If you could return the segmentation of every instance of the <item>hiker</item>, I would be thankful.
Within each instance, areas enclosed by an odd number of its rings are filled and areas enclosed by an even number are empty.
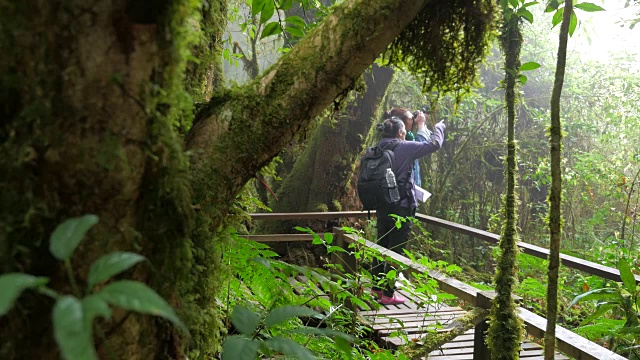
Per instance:
[[[414,216],[417,206],[412,170],[416,159],[423,157],[440,149],[444,141],[444,132],[446,125],[442,121],[436,124],[434,131],[427,142],[405,141],[407,131],[403,122],[398,116],[385,119],[383,123],[377,125],[377,130],[383,134],[378,146],[382,148],[395,145],[393,149],[394,157],[392,167],[400,194],[399,204],[386,207],[380,207],[376,209],[378,244],[397,253],[404,255],[403,250],[408,240],[411,222],[406,220],[398,230],[395,226],[395,219],[388,214],[395,214],[402,217]],[[406,300],[395,291],[395,281],[383,288],[375,285],[372,290],[382,304],[400,304]],[[371,272],[374,278],[379,277],[383,278],[390,269],[389,265],[374,258]],[[418,116],[415,120],[418,133],[426,133],[425,116]]]
[[[404,108],[394,108],[384,113],[384,119],[389,119],[395,116],[401,119],[405,126],[406,133],[405,140],[407,141],[428,142],[431,138],[431,132],[425,126],[419,127],[417,125],[418,121],[425,125],[428,118],[428,114],[418,110],[413,113],[408,109]],[[418,159],[415,159],[413,166],[413,172],[414,184],[418,186],[422,186],[420,168]]]

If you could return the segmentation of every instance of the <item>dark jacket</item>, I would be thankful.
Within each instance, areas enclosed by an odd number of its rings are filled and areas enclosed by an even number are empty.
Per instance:
[[[445,125],[442,123],[437,123],[435,129],[431,137],[430,141],[425,142],[407,141],[403,141],[393,138],[384,138],[379,142],[379,146],[386,147],[390,142],[399,141],[399,143],[394,150],[394,161],[392,169],[396,175],[396,180],[401,190],[401,198],[400,207],[412,209],[417,208],[417,202],[415,192],[413,176],[409,176],[416,159],[423,157],[440,149],[444,141],[444,133]],[[402,193],[403,188],[412,193]]]

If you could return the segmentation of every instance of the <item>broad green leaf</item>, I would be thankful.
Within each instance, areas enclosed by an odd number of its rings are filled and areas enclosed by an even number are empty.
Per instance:
[[[599,6],[592,3],[584,2],[583,3],[575,4],[574,7],[578,9],[580,9],[584,11],[589,12],[605,11],[605,9]]]
[[[77,247],[83,239],[87,231],[98,222],[98,217],[94,215],[85,215],[85,216],[68,219],[56,227],[50,238],[50,252],[59,260],[65,260],[69,259]]]
[[[559,1],[557,0],[551,0],[550,2],[549,0],[547,7],[546,6],[545,12],[552,12],[558,10],[559,5]]]
[[[636,281],[634,276],[628,263],[625,259],[620,259],[618,262],[617,267],[620,272],[620,276],[625,287],[630,294],[635,294],[636,290]]]
[[[94,262],[91,266],[88,276],[88,285],[90,289],[97,284],[106,280],[122,272],[127,270],[139,262],[145,260],[145,257],[131,252],[114,252],[103,256]]]
[[[324,232],[324,239],[327,244],[332,244],[334,237],[335,236],[331,233],[326,232],[325,234]]]
[[[303,29],[306,27],[306,23],[305,22],[301,17],[295,16],[289,16],[285,18],[286,23],[290,24],[293,26]]]
[[[84,317],[85,325],[88,329],[92,329],[92,324],[94,319],[99,316],[105,319],[111,319],[111,310],[108,305],[104,299],[97,295],[91,295],[81,299],[81,300]]]
[[[538,3],[538,1],[532,1],[527,3],[526,3],[522,5],[522,8],[525,8],[533,5],[537,5]]]
[[[53,308],[52,317],[54,337],[64,359],[71,360],[81,359],[85,360],[97,359],[97,355],[94,348],[91,333],[91,328],[87,327],[84,316],[82,304],[78,299],[72,296],[65,296],[57,300]]]
[[[520,17],[526,19],[529,23],[533,23],[534,20],[533,15],[530,11],[524,8],[520,8],[517,13]]]
[[[537,69],[541,66],[539,63],[533,62],[526,62],[520,66],[520,71],[528,71]]]
[[[509,0],[510,5],[512,5],[510,6],[514,8],[514,9],[518,7],[519,3],[519,0]]]
[[[525,85],[528,79],[526,76],[521,74],[521,75],[518,76],[518,81],[523,85]]]
[[[128,310],[140,313],[158,316],[167,319],[186,333],[188,332],[185,326],[178,317],[172,307],[161,297],[153,290],[144,284],[136,281],[126,280],[121,280],[106,285],[101,291],[96,294],[105,300],[109,304]]]
[[[307,307],[299,306],[283,306],[273,309],[267,316],[264,322],[267,329],[284,322],[285,321],[292,318],[301,316],[308,317],[313,316],[319,313]]]
[[[7,314],[12,307],[16,299],[20,296],[23,291],[27,289],[40,287],[48,282],[48,279],[43,277],[36,277],[28,274],[18,273],[9,273],[0,276],[0,316]]]
[[[349,252],[341,247],[337,246],[331,246],[329,247],[328,247],[327,251],[331,253],[332,252],[336,252],[347,253]]]
[[[577,17],[574,11],[571,14],[569,26],[568,32],[569,30],[569,35],[572,36],[577,26]]]
[[[508,0],[500,0],[500,6],[503,11],[508,7]]]
[[[264,24],[265,23],[271,19],[275,11],[275,9],[273,1],[266,1],[260,15],[260,24]]]
[[[243,337],[238,335],[230,336],[225,339],[223,346],[222,360],[245,360],[243,359],[251,360],[256,359],[260,345],[259,341]]]
[[[315,360],[316,358],[311,352],[295,341],[278,336],[276,336],[266,340],[264,344],[271,349],[296,358],[302,360]]]
[[[252,336],[254,332],[257,328],[259,324],[260,320],[259,315],[248,309],[240,305],[234,307],[231,317],[231,320],[234,326],[243,334],[250,336]]]
[[[338,337],[334,339],[337,348],[341,351],[346,355],[347,355],[348,359],[352,359],[353,358],[352,353],[352,349],[351,342],[348,341],[340,337]]]
[[[253,0],[252,3],[252,16],[255,16],[260,13],[265,5],[266,2],[271,0]]]
[[[619,297],[616,289],[610,288],[598,288],[600,289],[595,289],[582,294],[575,297],[567,307],[569,308],[575,304],[580,301],[593,300],[604,300],[615,299]]]
[[[565,8],[561,8],[557,10],[552,19],[552,27],[554,27],[558,25],[562,20],[564,9]]]
[[[265,38],[269,36],[280,34],[282,32],[282,28],[279,23],[279,22],[275,21],[277,22],[272,22],[267,24],[264,28],[261,34],[261,39]]]
[[[597,306],[596,310],[584,319],[580,324],[580,326],[583,326],[593,321],[594,320],[599,318],[604,314],[613,309],[618,307],[619,305],[615,303],[602,303]]]
[[[321,335],[334,338],[341,338],[350,342],[353,342],[355,339],[355,337],[351,335],[332,329],[327,328],[305,327],[301,327],[290,330],[291,332],[295,333],[308,334]]]
[[[278,6],[279,10],[283,10],[284,11],[288,10],[292,7],[293,3],[293,0],[282,0]]]
[[[619,332],[625,334],[640,334],[640,326],[637,327],[625,328],[620,329]]]

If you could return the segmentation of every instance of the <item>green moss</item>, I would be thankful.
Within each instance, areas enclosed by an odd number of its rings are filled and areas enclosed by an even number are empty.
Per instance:
[[[477,85],[478,64],[486,57],[491,41],[496,34],[497,2],[492,0],[452,0],[430,3],[422,10],[388,48],[384,55],[385,61],[418,75],[423,83],[423,93],[438,91],[440,95],[450,92],[454,94],[459,102],[461,95],[470,91],[471,87]]]
[[[410,358],[414,359],[419,358],[423,358],[433,351],[438,349],[458,336],[463,334],[468,330],[474,327],[478,320],[486,317],[488,312],[486,310],[479,308],[474,308],[473,310],[460,317],[455,320],[455,325],[450,331],[446,331],[435,333],[431,333],[420,339],[420,341],[408,344],[401,349],[401,352]]]

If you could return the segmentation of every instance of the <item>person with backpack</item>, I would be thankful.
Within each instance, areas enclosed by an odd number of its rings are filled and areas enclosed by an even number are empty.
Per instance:
[[[444,141],[444,131],[446,127],[443,121],[436,124],[434,131],[427,142],[405,141],[407,133],[404,123],[399,117],[385,118],[383,123],[377,125],[377,130],[382,133],[382,138],[376,147],[369,151],[382,150],[391,150],[391,169],[395,177],[395,183],[399,196],[397,201],[378,201],[375,207],[376,211],[378,244],[397,253],[404,255],[403,250],[408,240],[411,225],[411,221],[403,221],[400,228],[396,228],[396,219],[389,214],[394,214],[401,217],[415,216],[417,205],[413,174],[413,167],[416,160],[440,149]],[[395,291],[395,282],[392,281],[385,287],[375,285],[372,290],[378,298],[379,302],[386,305],[403,303],[405,299]],[[371,272],[374,278],[384,278],[390,269],[389,265],[374,258]],[[419,116],[416,120],[417,131],[426,133],[425,116]],[[395,190],[389,187],[378,186],[383,193]],[[359,184],[358,192],[361,198],[366,197]],[[367,154],[364,155],[362,165],[366,163]],[[363,179],[363,173],[362,168],[359,180]]]

